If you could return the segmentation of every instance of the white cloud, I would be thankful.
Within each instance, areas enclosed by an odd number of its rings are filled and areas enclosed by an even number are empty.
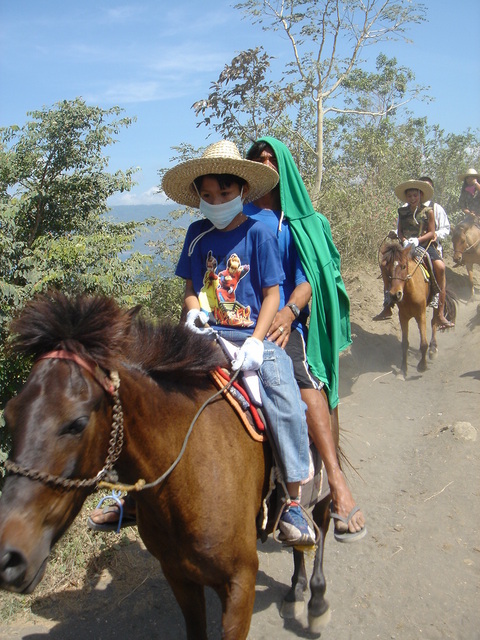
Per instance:
[[[137,5],[126,5],[113,8],[107,8],[105,16],[106,16],[105,22],[109,23],[112,21],[122,23],[129,22],[143,12]]]
[[[141,192],[132,191],[114,195],[108,201],[109,206],[122,205],[142,205],[165,204],[169,202],[164,193],[159,190],[157,186],[151,186],[148,190]]]

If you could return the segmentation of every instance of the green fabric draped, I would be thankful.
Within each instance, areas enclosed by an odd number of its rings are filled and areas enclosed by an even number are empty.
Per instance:
[[[279,183],[282,211],[290,226],[298,254],[312,289],[312,300],[307,349],[307,357],[309,366],[314,375],[325,384],[331,409],[338,405],[339,365],[339,354],[351,344],[350,311],[350,303],[341,274],[339,253],[333,241],[329,222],[323,215],[315,211],[298,169],[288,148],[280,141],[271,137],[262,137],[261,140],[270,145],[274,151],[277,159],[280,179]]]

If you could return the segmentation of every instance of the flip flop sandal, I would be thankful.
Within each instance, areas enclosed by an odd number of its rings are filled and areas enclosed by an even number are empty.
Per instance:
[[[332,512],[330,513],[330,517],[334,520],[338,520],[344,523],[347,527],[347,531],[339,531],[335,526],[334,531],[334,538],[339,542],[352,542],[357,541],[361,539],[366,535],[367,531],[365,525],[360,531],[354,532],[350,532],[348,529],[348,525],[353,516],[361,509],[357,506],[355,506],[348,515],[347,517],[344,517],[339,514]]]
[[[447,330],[455,327],[455,325],[454,323],[448,322],[449,323],[445,323],[438,326],[438,330],[441,331]]]
[[[126,527],[136,525],[136,514],[124,514],[124,507],[120,500],[120,493],[113,491],[111,495],[103,498],[98,504],[96,508],[98,509],[104,501],[109,499],[115,501],[115,504],[111,504],[105,507],[102,511],[103,514],[114,513],[118,515],[117,519],[109,522],[97,523],[90,517],[88,518],[87,523],[89,528],[95,531],[115,531],[119,533],[120,529]]]

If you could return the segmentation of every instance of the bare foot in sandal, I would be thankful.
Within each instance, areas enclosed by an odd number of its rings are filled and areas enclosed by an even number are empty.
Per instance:
[[[120,528],[136,525],[136,511],[134,499],[127,495],[125,499],[120,499],[123,509],[123,516],[119,528],[120,512],[120,507],[118,503],[110,504],[103,507],[99,507],[92,511],[87,521],[88,527],[95,531],[116,531]]]
[[[335,489],[331,486],[332,501],[331,508],[331,517],[335,523],[334,536],[336,540],[343,542],[348,542],[361,539],[366,535],[367,531],[365,524],[365,518],[361,510],[356,504],[341,470],[334,481]]]

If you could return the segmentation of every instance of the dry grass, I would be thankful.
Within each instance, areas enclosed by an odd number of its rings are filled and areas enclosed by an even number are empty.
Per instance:
[[[0,624],[12,623],[30,615],[38,602],[45,602],[49,597],[65,590],[78,590],[85,586],[89,576],[100,576],[104,570],[109,570],[111,574],[116,572],[120,548],[139,540],[136,527],[124,529],[120,535],[113,533],[93,533],[86,525],[87,514],[97,505],[99,497],[95,494],[86,501],[81,512],[67,532],[52,551],[45,575],[33,594],[29,595],[21,595],[3,592],[0,601]]]

